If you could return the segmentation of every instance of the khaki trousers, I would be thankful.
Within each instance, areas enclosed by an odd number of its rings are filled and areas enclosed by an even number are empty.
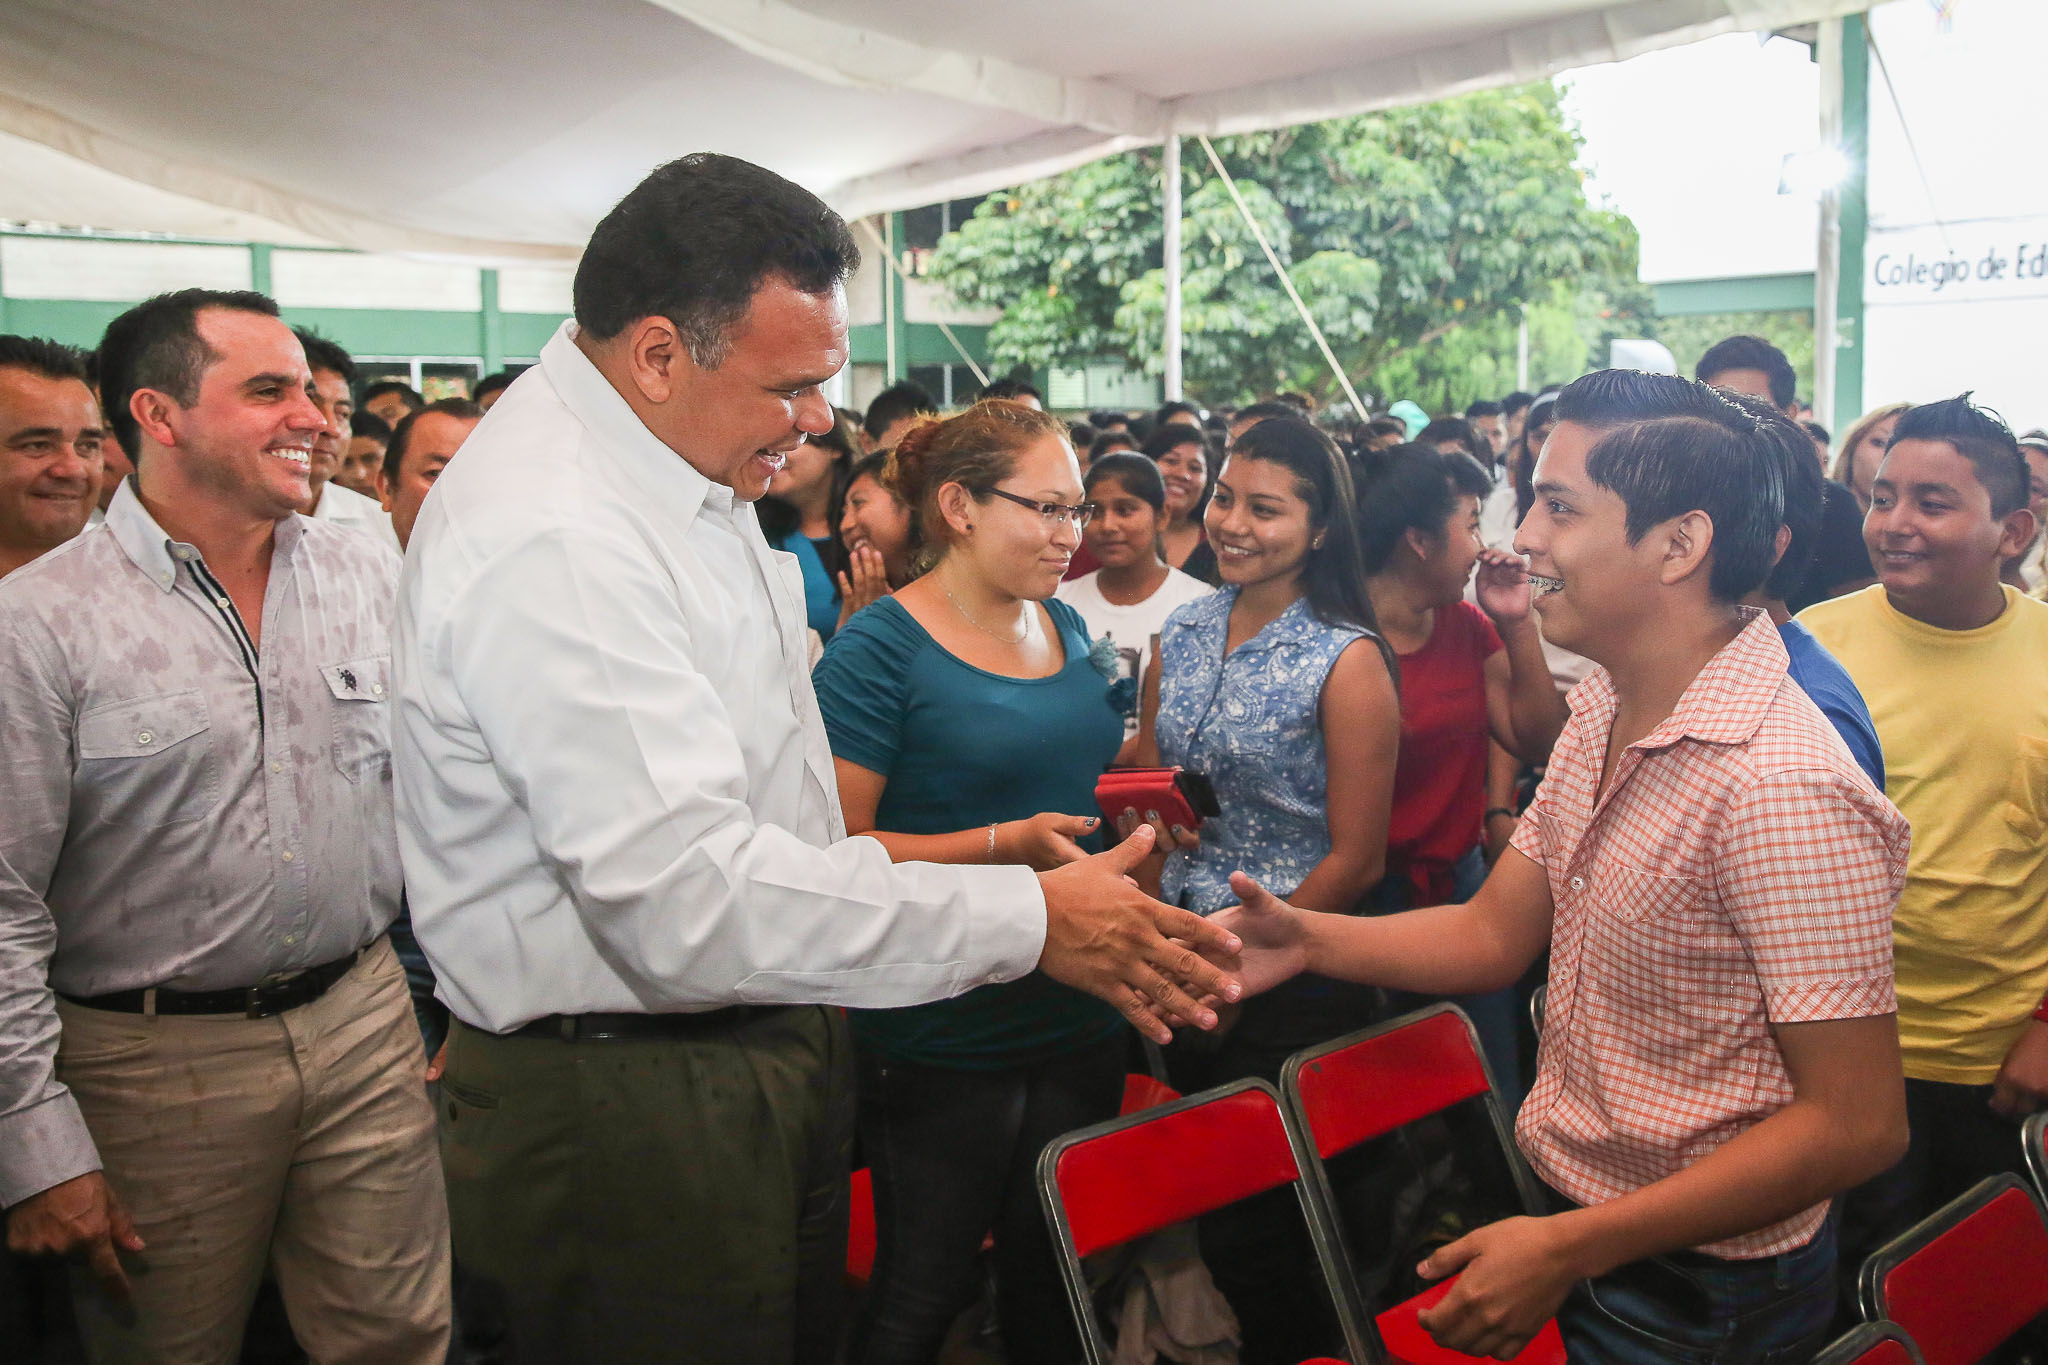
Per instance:
[[[440,1106],[456,1250],[477,1300],[503,1312],[517,1365],[806,1365],[835,1359],[841,1326],[852,1117],[850,1052],[840,1011],[809,1005],[778,1011],[733,1028],[692,1038],[582,1041],[494,1035],[454,1024]]]
[[[423,1073],[424,1060],[401,969],[387,940],[380,938],[320,1000],[269,1018],[127,1014],[59,1003],[62,1031],[56,1073],[72,1089],[99,1150],[108,1180],[131,1214],[147,1249],[123,1258],[134,1289],[134,1312],[116,1309],[83,1272],[74,1277],[79,1320],[92,1359],[106,1365],[224,1365],[237,1359],[246,1317],[267,1262],[272,1263],[295,1335],[317,1365],[440,1365],[446,1356],[450,1317],[450,1264],[445,1193]]]

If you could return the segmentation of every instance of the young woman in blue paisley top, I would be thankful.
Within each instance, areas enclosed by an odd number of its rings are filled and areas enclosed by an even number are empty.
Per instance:
[[[854,616],[832,639],[813,678],[835,759],[847,833],[873,836],[898,860],[1027,864],[1045,870],[1080,857],[1101,835],[1091,811],[1095,781],[1117,751],[1124,732],[1080,615],[1052,596],[1080,541],[1084,487],[1064,423],[999,399],[915,429],[898,444],[882,476],[912,514],[913,581]],[[1010,1362],[1070,1361],[1080,1354],[1033,1181],[1037,1154],[1057,1135],[1115,1115],[1123,1092],[1126,1027],[1110,1006],[1037,973],[922,1006],[853,1012],[860,1134],[872,1172],[878,1235],[876,1264],[849,1358],[860,1363],[934,1361],[950,1323],[979,1289],[978,1251],[994,1230],[999,1318]]]
[[[1157,870],[1163,899],[1208,915],[1238,902],[1227,881],[1232,870],[1256,868],[1324,911],[1352,912],[1382,878],[1400,721],[1392,659],[1377,635],[1357,540],[1353,485],[1343,458],[1329,438],[1305,421],[1274,417],[1244,431],[1221,467],[1205,521],[1224,584],[1218,593],[1177,608],[1168,618],[1147,677],[1137,763],[1181,765],[1210,779],[1221,810],[1196,832],[1161,828],[1161,846],[1173,849]],[[1326,1311],[1300,1268],[1312,1263],[1295,1209],[1254,1203],[1202,1222],[1203,1253],[1216,1282],[1239,1315],[1246,1361],[1319,1355],[1316,1327]],[[1373,1022],[1378,999],[1373,991],[1321,978],[1297,978],[1297,988],[1248,1000],[1218,1046],[1183,1035],[1168,1051],[1169,1075],[1184,1092],[1251,1075],[1274,1081],[1284,1058],[1301,1048]]]

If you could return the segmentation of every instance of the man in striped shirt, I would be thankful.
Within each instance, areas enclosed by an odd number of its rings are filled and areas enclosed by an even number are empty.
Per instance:
[[[1908,828],[1789,674],[1786,651],[1768,616],[1740,605],[1772,568],[1783,508],[1778,463],[1751,416],[1704,391],[1683,415],[1596,428],[1571,421],[1577,397],[1633,378],[1603,372],[1567,388],[1535,472],[1535,505],[1518,532],[1548,637],[1602,665],[1570,695],[1572,713],[1537,797],[1487,883],[1471,902],[1374,919],[1300,913],[1240,878],[1245,907],[1224,919],[1247,943],[1246,986],[1256,990],[1301,969],[1432,995],[1498,990],[1550,948],[1549,1002],[1534,1091],[1518,1116],[1518,1145],[1556,1197],[1553,1216],[1495,1222],[1440,1250],[1421,1267],[1427,1277],[1460,1274],[1458,1286],[1422,1319],[1441,1344],[1473,1354],[1511,1356],[1555,1313],[1573,1362],[1805,1360],[1826,1336],[1835,1303],[1829,1199],[1896,1160],[1906,1140],[1889,932],[1904,874]]]

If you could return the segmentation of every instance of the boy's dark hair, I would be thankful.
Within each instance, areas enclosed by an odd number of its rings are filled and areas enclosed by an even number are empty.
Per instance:
[[[1087,421],[1099,431],[1111,426],[1129,426],[1130,419],[1128,414],[1119,410],[1101,409],[1089,411]]]
[[[1517,412],[1525,411],[1534,402],[1534,395],[1528,392],[1518,390],[1510,393],[1501,400],[1500,408],[1503,415],[1511,419]]]
[[[892,426],[908,416],[937,413],[937,405],[930,393],[917,383],[905,380],[884,389],[871,401],[862,420],[862,429],[870,440],[877,439]]]
[[[1264,401],[1251,404],[1234,412],[1225,427],[1242,423],[1255,423],[1276,418],[1299,418],[1302,414],[1290,405],[1275,401]]]
[[[73,380],[89,383],[84,356],[74,348],[46,338],[9,334],[0,336],[0,369],[22,369],[48,380]]]
[[[697,152],[654,169],[599,222],[577,266],[572,287],[576,322],[595,340],[610,339],[640,319],[658,315],[671,321],[698,366],[715,369],[725,358],[733,330],[765,280],[780,279],[805,294],[824,294],[854,274],[861,256],[843,219],[810,192],[760,166],[729,156]]]
[[[447,398],[438,400],[408,414],[392,429],[382,462],[382,470],[386,482],[395,484],[399,476],[405,451],[414,427],[418,420],[430,414],[442,414],[464,420],[479,420],[485,415],[483,409],[471,399]]]
[[[1360,552],[1364,570],[1370,576],[1386,569],[1408,530],[1418,530],[1433,538],[1442,534],[1462,495],[1484,499],[1494,486],[1485,469],[1467,453],[1445,454],[1420,441],[1382,450],[1361,452],[1351,461],[1357,485]]]
[[[1756,421],[1759,436],[1768,441],[1778,459],[1783,499],[1783,524],[1789,533],[1786,549],[1761,586],[1765,597],[1781,602],[1789,600],[1804,580],[1815,554],[1825,500],[1825,477],[1811,436],[1802,424],[1794,423],[1760,397],[1727,393],[1726,397]]]
[[[991,399],[1014,399],[1028,397],[1043,401],[1043,395],[1036,387],[1026,380],[1014,377],[1003,377],[992,381],[982,389],[977,401]]]
[[[1191,444],[1200,446],[1206,462],[1213,468],[1216,462],[1215,455],[1206,433],[1202,428],[1182,423],[1161,423],[1139,445],[1140,452],[1147,457],[1156,460],[1174,449]]]
[[[1581,377],[1559,393],[1554,411],[1558,420],[1609,431],[1587,456],[1587,476],[1620,496],[1627,510],[1627,536],[1634,544],[1655,525],[1695,509],[1705,512],[1715,526],[1709,589],[1721,601],[1738,602],[1762,584],[1772,568],[1777,527],[1784,522],[1785,498],[1777,440],[1759,428],[1759,418],[1722,392],[1693,380],[1626,370],[1604,370]],[[1810,442],[1793,426],[1811,464]]]
[[[250,290],[221,291],[194,288],[158,295],[114,318],[103,335],[97,354],[103,412],[122,450],[134,461],[140,455],[140,431],[130,409],[133,395],[142,388],[162,392],[186,408],[197,403],[204,371],[220,358],[197,332],[196,317],[204,309],[217,308],[278,317],[278,306],[267,296]]]
[[[1997,414],[1973,403],[1970,391],[1953,398],[1916,406],[1899,415],[1889,446],[1907,439],[1947,442],[1971,463],[1977,477],[1990,495],[1992,516],[2002,518],[2029,503],[2029,470],[2012,432]]]
[[[366,406],[371,402],[387,394],[398,394],[406,404],[410,412],[418,412],[426,406],[426,401],[422,395],[405,382],[396,380],[386,380],[371,384],[364,389],[361,396],[361,404]]]
[[[1128,431],[1099,431],[1091,441],[1087,453],[1087,459],[1091,466],[1095,461],[1120,450],[1136,451],[1139,444]]]
[[[1447,416],[1431,420],[1413,439],[1415,444],[1434,447],[1438,442],[1456,440],[1463,448],[1465,453],[1477,461],[1491,462],[1491,446],[1476,432],[1468,418]]]
[[[1098,483],[1109,480],[1115,480],[1131,495],[1147,503],[1158,513],[1164,511],[1165,495],[1163,480],[1155,463],[1149,458],[1134,451],[1118,451],[1109,453],[1090,464],[1084,479],[1084,497],[1093,501]]]
[[[1161,405],[1153,415],[1154,423],[1162,425],[1167,424],[1175,415],[1184,413],[1196,417],[1199,422],[1201,415],[1200,409],[1192,403],[1180,400],[1172,400]]]
[[[1731,370],[1752,369],[1762,372],[1767,378],[1772,402],[1782,411],[1790,408],[1796,399],[1796,374],[1784,352],[1763,338],[1746,334],[1737,334],[1718,342],[1703,354],[1695,370],[1695,378],[1705,383]]]
[[[508,369],[502,369],[480,379],[474,387],[471,397],[474,402],[481,403],[484,398],[509,387],[517,376]]]
[[[1504,413],[1501,403],[1490,400],[1480,399],[1469,404],[1464,412],[1465,418],[1469,420],[1499,416]]]
[[[303,327],[294,327],[293,332],[300,342],[305,353],[309,369],[315,371],[327,371],[337,374],[346,382],[352,385],[356,377],[356,367],[350,354],[337,343]]]
[[[1831,449],[1833,442],[1829,429],[1816,421],[1808,420],[1800,423],[1803,429],[1813,441],[1817,442],[1822,451]]]
[[[393,427],[374,413],[364,411],[353,415],[351,422],[351,438],[368,438],[388,447],[393,435]]]

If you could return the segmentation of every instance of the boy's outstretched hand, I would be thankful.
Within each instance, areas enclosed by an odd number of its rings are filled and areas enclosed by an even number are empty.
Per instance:
[[[1224,964],[1242,983],[1246,997],[1272,989],[1306,970],[1308,935],[1302,912],[1273,896],[1249,875],[1241,871],[1231,874],[1230,887],[1240,898],[1240,906],[1211,915],[1210,923],[1237,935],[1243,944],[1235,963]]]

